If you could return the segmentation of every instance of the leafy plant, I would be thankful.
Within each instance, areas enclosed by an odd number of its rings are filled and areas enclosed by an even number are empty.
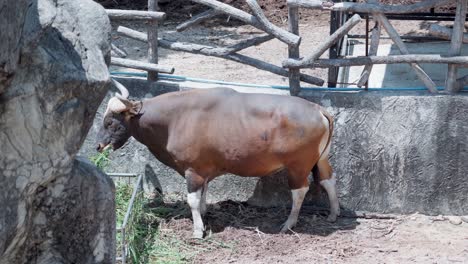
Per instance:
[[[102,170],[104,170],[110,165],[110,161],[109,157],[111,149],[110,148],[106,148],[101,152],[96,154],[90,157],[90,161],[97,167]]]

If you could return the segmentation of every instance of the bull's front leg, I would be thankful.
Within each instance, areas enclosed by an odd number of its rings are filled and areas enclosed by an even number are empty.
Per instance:
[[[188,190],[187,201],[191,209],[193,222],[193,238],[197,238],[199,239],[203,238],[204,230],[204,226],[201,215],[202,199],[202,193],[205,181],[205,179],[194,171],[193,169],[189,169],[185,171],[185,176],[187,183]]]

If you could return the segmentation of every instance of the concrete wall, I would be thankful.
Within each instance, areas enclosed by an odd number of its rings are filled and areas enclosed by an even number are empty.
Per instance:
[[[338,178],[338,189],[341,206],[345,209],[392,213],[468,214],[468,161],[468,117],[467,113],[468,101],[466,94],[453,95],[431,95],[425,92],[303,92],[301,96],[326,107],[335,116],[335,132],[331,154],[332,164]],[[283,173],[260,179],[223,176],[213,181],[210,185],[209,201],[214,202],[230,199],[266,206],[290,204],[290,196]],[[184,179],[176,173],[161,164],[140,144],[132,140],[124,148],[112,154],[113,166],[110,171],[145,173],[148,191],[155,185],[169,196],[185,195],[185,186]],[[184,89],[193,85],[184,83],[148,87],[147,83],[122,79],[130,90],[130,94],[138,98],[148,97],[172,90]],[[82,150],[81,154],[87,156],[93,153],[95,135],[101,120],[103,111],[108,97],[103,104]],[[323,192],[318,196],[319,188],[311,188],[305,202],[311,204],[327,204]],[[256,89],[263,92],[286,93],[278,90]]]

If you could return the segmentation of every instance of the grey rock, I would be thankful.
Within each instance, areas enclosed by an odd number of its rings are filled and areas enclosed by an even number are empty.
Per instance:
[[[75,157],[92,123],[95,113],[109,86],[109,74],[107,68],[110,56],[110,24],[103,8],[90,0],[71,1],[51,0],[23,1],[6,1],[0,9],[1,37],[9,41],[0,41],[0,132],[0,212],[0,263],[108,263],[115,259],[113,231],[115,227],[113,209],[113,185],[100,174],[81,162],[75,161]],[[7,26],[2,22],[6,13]]]
[[[455,216],[447,216],[445,217],[451,224],[455,225],[459,225],[462,224],[462,220],[461,217]]]
[[[468,216],[464,215],[466,216],[461,216],[461,220],[464,222],[468,223]]]
[[[16,1],[12,1],[8,5],[2,4],[2,8],[0,8],[0,35],[2,39],[2,43],[0,46],[0,95],[4,92],[17,68],[19,61],[22,33],[22,29],[25,25],[26,15],[28,10],[27,6],[32,1],[24,0],[20,0]]]

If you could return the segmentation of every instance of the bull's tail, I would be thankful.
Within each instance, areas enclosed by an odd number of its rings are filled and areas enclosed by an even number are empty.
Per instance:
[[[333,125],[333,118],[329,113],[324,110],[321,110],[321,113],[327,118],[329,125],[329,133],[327,142],[325,147],[323,151],[320,155],[319,160],[321,159],[324,154],[326,154],[327,150],[330,146],[333,133],[334,126]],[[319,172],[317,165],[314,165],[312,171],[314,182],[315,187],[317,192],[320,190],[319,181],[320,181]]]
[[[330,147],[331,141],[331,140],[333,133],[334,126],[333,125],[333,118],[329,113],[324,110],[321,110],[321,113],[327,118],[329,125],[329,133],[327,142],[325,147],[319,158],[320,159],[321,159],[324,153],[328,151],[326,150]]]

